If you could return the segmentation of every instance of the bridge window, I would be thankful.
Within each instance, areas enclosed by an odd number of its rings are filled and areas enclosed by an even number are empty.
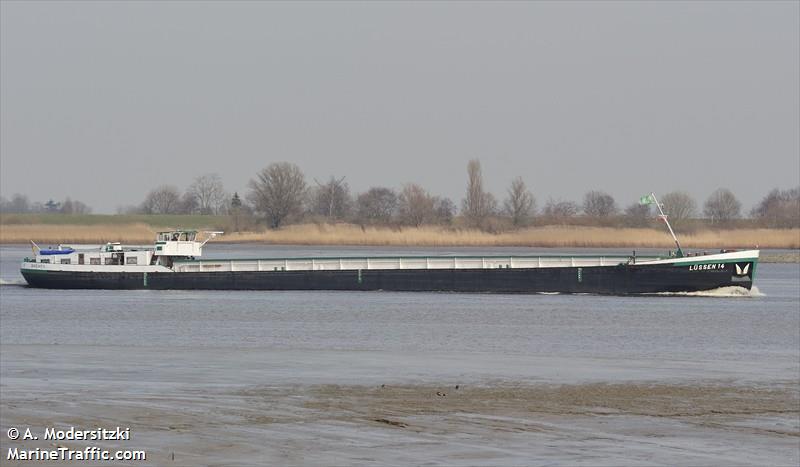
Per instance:
[[[90,265],[100,265],[101,263],[100,258],[98,257],[91,257],[90,260]]]
[[[63,259],[63,257],[60,261],[61,264],[71,264],[71,260],[69,259]]]
[[[50,263],[50,260],[48,259],[42,259],[41,258],[40,263]]]
[[[115,264],[115,258],[108,257],[104,259],[105,266],[106,265],[111,265]]]
[[[130,257],[126,257],[126,264],[132,265],[136,265],[137,263],[137,257],[132,257],[128,256]]]

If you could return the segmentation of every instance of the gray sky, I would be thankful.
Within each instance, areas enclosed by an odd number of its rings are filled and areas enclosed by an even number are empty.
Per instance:
[[[139,203],[150,188],[163,183],[185,188],[197,174],[219,172],[228,190],[244,192],[253,173],[275,160],[297,163],[310,179],[346,175],[352,190],[417,181],[433,193],[462,199],[468,159],[481,158],[487,187],[501,198],[513,176],[521,175],[542,204],[549,195],[579,201],[588,189],[606,189],[624,206],[649,191],[688,190],[701,203],[716,187],[730,187],[748,208],[772,188],[800,185],[800,7],[799,2],[639,2],[389,3],[143,2],[1,3],[0,68],[0,193],[7,198],[19,191],[36,200],[78,198],[100,212],[114,212],[116,206]]]

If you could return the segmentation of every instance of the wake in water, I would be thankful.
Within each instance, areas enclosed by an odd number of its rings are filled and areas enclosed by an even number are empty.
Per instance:
[[[751,290],[742,287],[734,286],[727,286],[705,291],[685,292],[661,292],[654,295],[683,296],[719,297],[731,298],[732,297],[744,297],[748,298],[755,297],[764,297],[765,295],[754,285]]]
[[[27,286],[27,282],[23,279],[4,279],[0,278],[0,286]]]
[[[762,297],[767,296],[754,285],[750,291],[744,287],[734,286],[727,286],[705,291],[683,292],[663,292],[644,294],[642,295],[671,296],[687,296],[710,297],[737,298],[743,297],[745,298]],[[537,292],[538,295],[560,295],[560,292]],[[590,294],[571,294],[574,295],[592,295]]]

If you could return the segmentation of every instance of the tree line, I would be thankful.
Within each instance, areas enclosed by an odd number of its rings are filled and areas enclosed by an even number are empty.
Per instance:
[[[326,180],[309,180],[297,165],[287,162],[273,163],[262,169],[249,182],[243,197],[237,193],[226,195],[219,178],[212,175],[201,176],[181,195],[175,187],[160,187],[148,193],[139,210],[148,213],[214,213],[231,215],[235,220],[234,229],[260,222],[271,228],[278,228],[286,224],[311,221],[348,222],[364,225],[397,226],[451,225],[475,228],[492,231],[536,225],[575,223],[598,225],[643,227],[653,225],[655,214],[652,206],[633,203],[621,208],[611,194],[598,190],[585,192],[581,203],[568,200],[548,198],[541,207],[521,176],[511,180],[503,198],[499,201],[484,185],[482,169],[479,159],[467,163],[465,195],[458,206],[451,199],[433,194],[419,184],[409,182],[398,189],[376,185],[363,192],[352,194],[345,176],[331,176]],[[700,207],[687,192],[675,191],[664,195],[660,200],[671,221],[678,226],[686,226],[699,220],[705,224],[728,226],[747,218],[738,199],[729,189],[719,188],[710,195]],[[800,187],[792,189],[771,191],[748,213],[756,224],[771,227],[800,227]]]
[[[72,200],[69,196],[60,202],[50,199],[44,203],[40,202],[31,202],[28,197],[22,194],[16,193],[9,199],[0,196],[0,213],[45,213],[74,214],[90,214],[92,210],[87,204],[77,200]]]
[[[119,214],[189,214],[212,215],[227,214],[230,207],[231,200],[229,195],[225,190],[218,174],[206,174],[196,178],[182,194],[177,187],[170,185],[164,185],[156,188],[147,193],[144,200],[137,206],[118,209]]]
[[[352,194],[345,176],[332,176],[325,180],[309,180],[297,165],[287,162],[272,163],[258,172],[249,182],[245,194],[227,193],[218,174],[208,174],[197,177],[183,192],[169,184],[150,190],[139,205],[120,209],[118,213],[226,215],[230,216],[233,230],[252,228],[259,224],[274,228],[297,222],[349,222],[362,225],[397,226],[448,225],[496,231],[533,225],[572,224],[642,227],[655,225],[653,206],[635,202],[621,207],[611,194],[598,190],[585,192],[581,203],[569,200],[549,198],[540,206],[522,178],[513,178],[500,201],[485,188],[480,160],[472,160],[467,163],[465,195],[458,205],[447,197],[437,196],[418,184],[408,183],[398,189],[382,186],[374,186],[361,193]],[[800,226],[800,186],[788,190],[773,189],[748,213],[743,213],[742,204],[728,188],[718,188],[699,206],[692,196],[682,191],[669,192],[659,199],[671,222],[678,227],[689,227],[694,225],[731,226],[747,221],[749,225],[783,228]],[[53,208],[51,200],[42,212],[90,212],[85,204],[67,199]],[[15,195],[10,201],[0,200],[2,212],[31,212],[26,198]]]

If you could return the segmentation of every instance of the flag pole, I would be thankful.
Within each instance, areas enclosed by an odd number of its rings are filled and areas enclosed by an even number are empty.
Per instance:
[[[679,242],[668,220],[668,216],[664,212],[661,205],[658,201],[656,197],[655,193],[651,192],[650,196],[651,196],[657,207],[660,213],[660,217],[664,220],[675,243],[677,247],[677,257],[683,257],[683,252]]]

